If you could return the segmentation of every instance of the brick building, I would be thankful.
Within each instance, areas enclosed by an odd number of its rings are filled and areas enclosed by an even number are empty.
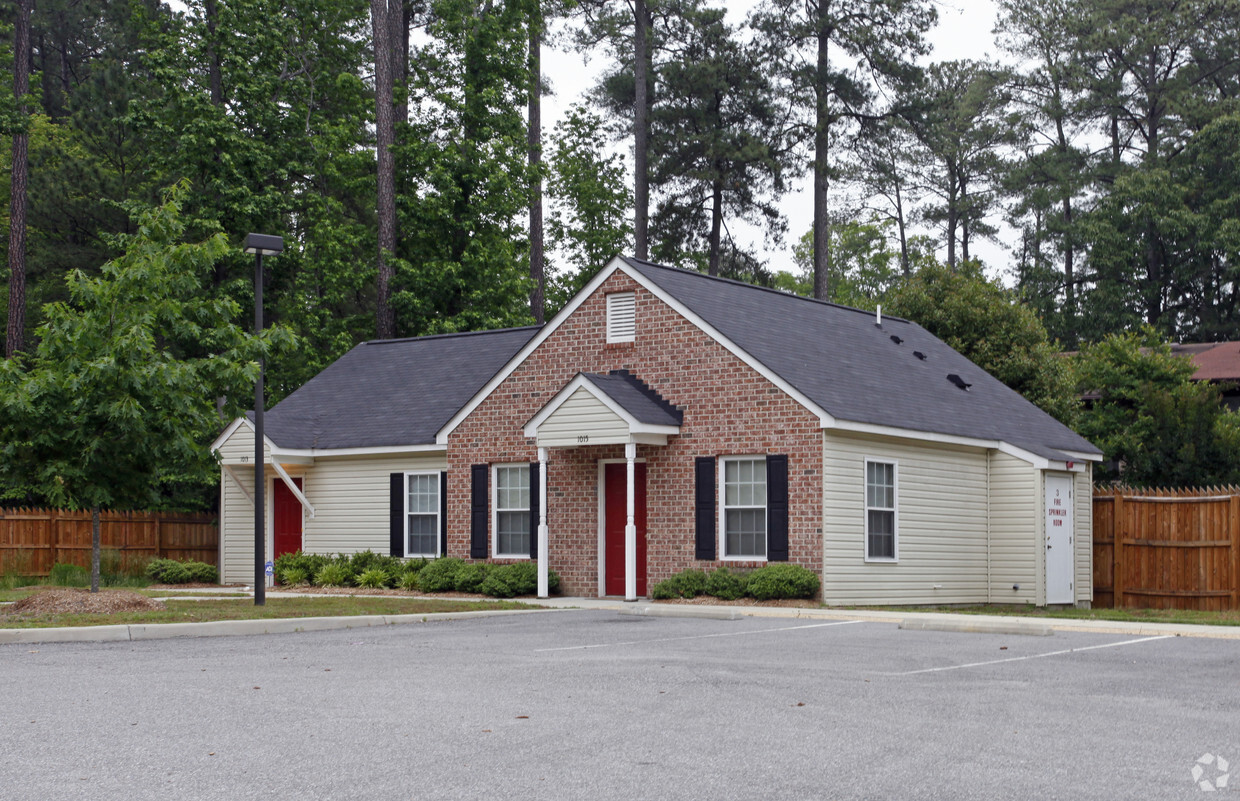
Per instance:
[[[790,560],[819,573],[827,603],[1090,602],[1090,465],[1101,453],[914,323],[631,259],[617,257],[543,327],[362,343],[267,413],[264,457],[270,554],[298,548],[329,553],[374,549],[405,557],[446,555],[497,562],[534,559],[558,573],[569,595],[641,597],[654,583],[684,568],[755,567]],[[245,418],[235,421],[212,445],[221,462],[221,571],[224,581],[245,581],[253,575],[253,429]]]

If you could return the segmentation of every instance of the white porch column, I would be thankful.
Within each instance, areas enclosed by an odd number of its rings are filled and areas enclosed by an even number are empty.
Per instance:
[[[626,488],[625,564],[625,601],[637,601],[637,551],[635,517],[635,473],[636,443],[630,442],[625,444],[626,471],[627,477]]]
[[[539,473],[539,523],[537,529],[537,592],[539,598],[549,598],[548,573],[549,568],[547,511],[547,448],[539,447],[538,451]]]

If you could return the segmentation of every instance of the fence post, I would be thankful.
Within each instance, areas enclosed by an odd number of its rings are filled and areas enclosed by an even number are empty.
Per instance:
[[[155,559],[163,559],[161,519],[162,515],[159,513],[154,514],[155,540]]]
[[[1233,492],[1229,500],[1228,532],[1231,543],[1230,549],[1231,557],[1230,586],[1231,594],[1231,609],[1240,609],[1240,495],[1234,494],[1236,488],[1232,488]]]
[[[1113,607],[1118,609],[1124,607],[1123,564],[1123,517],[1124,509],[1122,487],[1116,486],[1113,498],[1113,552],[1112,577]]]

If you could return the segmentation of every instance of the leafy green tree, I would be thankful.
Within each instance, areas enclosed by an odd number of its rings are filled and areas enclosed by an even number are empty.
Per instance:
[[[548,191],[551,202],[549,225],[550,240],[555,253],[561,254],[573,270],[555,277],[552,287],[551,308],[557,309],[589,280],[613,256],[628,249],[633,231],[627,217],[633,198],[627,187],[623,159],[605,150],[604,123],[600,117],[581,106],[573,106],[555,129],[550,160],[550,176]]]
[[[1190,380],[1196,368],[1188,358],[1172,355],[1170,347],[1153,328],[1146,327],[1137,332],[1115,334],[1083,349],[1075,360],[1079,391],[1094,398],[1080,415],[1078,431],[1103,450],[1109,461],[1096,471],[1096,477],[1147,486],[1199,486],[1240,481],[1240,415],[1225,409],[1217,386]]]
[[[813,176],[814,242],[814,297],[829,298],[829,188],[834,177],[830,157],[834,139],[841,139],[840,127],[893,112],[879,102],[884,95],[895,95],[918,75],[912,59],[929,52],[924,36],[937,19],[933,4],[911,0],[764,0],[751,21],[766,49],[766,62],[784,83],[784,95],[801,113],[797,119],[801,138],[813,148],[809,168]]]
[[[170,191],[163,205],[136,213],[137,232],[116,242],[123,253],[94,278],[76,270],[67,277],[69,301],[45,308],[36,351],[28,358],[0,363],[0,486],[4,495],[36,495],[55,505],[92,512],[92,592],[98,589],[99,513],[102,508],[153,508],[190,505],[215,479],[214,464],[204,448],[219,426],[215,398],[231,399],[229,414],[240,412],[237,402],[257,376],[258,343],[234,322],[241,310],[227,298],[212,298],[201,291],[213,265],[230,250],[222,234],[197,244],[182,244],[184,229],[179,210],[189,188],[184,183]],[[288,345],[288,335],[279,328],[265,331],[260,345],[265,350]]]
[[[658,188],[659,202],[652,221],[655,258],[666,263],[703,267],[710,275],[719,275],[728,220],[741,220],[763,227],[777,238],[783,232],[783,222],[776,201],[784,189],[784,173],[791,166],[783,128],[784,119],[756,48],[741,41],[737,32],[725,23],[723,10],[687,5],[668,23],[664,50],[671,58],[656,67],[656,79],[663,90],[652,108],[651,174]]]
[[[411,62],[411,104],[421,110],[397,147],[398,170],[412,177],[413,190],[398,198],[399,227],[402,233],[392,299],[399,336],[525,324],[531,319],[528,302],[531,286],[523,228],[529,191],[527,127],[522,113],[528,93],[528,6],[519,0],[496,4],[471,0],[435,0],[426,30],[429,39]]]
[[[964,262],[954,270],[944,265],[925,266],[887,295],[884,310],[916,322],[1027,399],[1064,423],[1071,425],[1077,413],[1079,402],[1068,361],[1062,357],[1035,313],[1019,301],[1018,297],[997,283],[986,279],[977,262]]]
[[[839,216],[832,220],[830,245],[831,261],[837,277],[832,284],[832,294],[827,300],[856,308],[874,309],[900,280],[899,254],[892,250],[889,236],[894,223],[889,220],[872,219],[865,221]],[[794,285],[781,287],[806,295],[812,295],[813,270],[812,266],[813,230],[806,232],[793,248],[794,261],[799,271]]]
[[[1082,5],[1068,0],[1047,0],[1037,3],[1001,0],[997,32],[1002,48],[1025,65],[1011,81],[1012,98],[1024,125],[1024,141],[1003,183],[1014,201],[1009,211],[1014,226],[1022,230],[1022,248],[1017,264],[1017,284],[1028,302],[1038,303],[1040,314],[1052,333],[1070,346],[1076,343],[1080,245],[1080,208],[1093,178],[1093,161],[1083,142],[1097,118],[1087,99],[1086,71],[1080,44]]]
[[[920,107],[911,125],[920,147],[915,150],[920,184],[925,194],[933,199],[922,207],[922,219],[940,229],[947,249],[947,265],[953,268],[971,258],[969,248],[974,237],[991,238],[997,231],[986,219],[998,200],[998,183],[1002,174],[1001,149],[1012,142],[1016,121],[1010,113],[1004,72],[993,65],[967,61],[957,61],[932,64],[918,90]]]

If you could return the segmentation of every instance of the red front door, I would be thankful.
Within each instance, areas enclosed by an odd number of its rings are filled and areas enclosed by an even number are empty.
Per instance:
[[[273,559],[284,554],[302,550],[302,506],[283,480],[278,479],[273,482]],[[293,481],[300,491],[303,487],[303,479],[294,477]]]
[[[625,596],[625,528],[627,520],[627,465],[623,463],[604,464],[605,595]],[[637,571],[636,592],[638,596],[645,596],[647,580],[646,559],[646,472],[644,463],[636,463],[634,471],[634,507],[637,545],[636,552]]]

